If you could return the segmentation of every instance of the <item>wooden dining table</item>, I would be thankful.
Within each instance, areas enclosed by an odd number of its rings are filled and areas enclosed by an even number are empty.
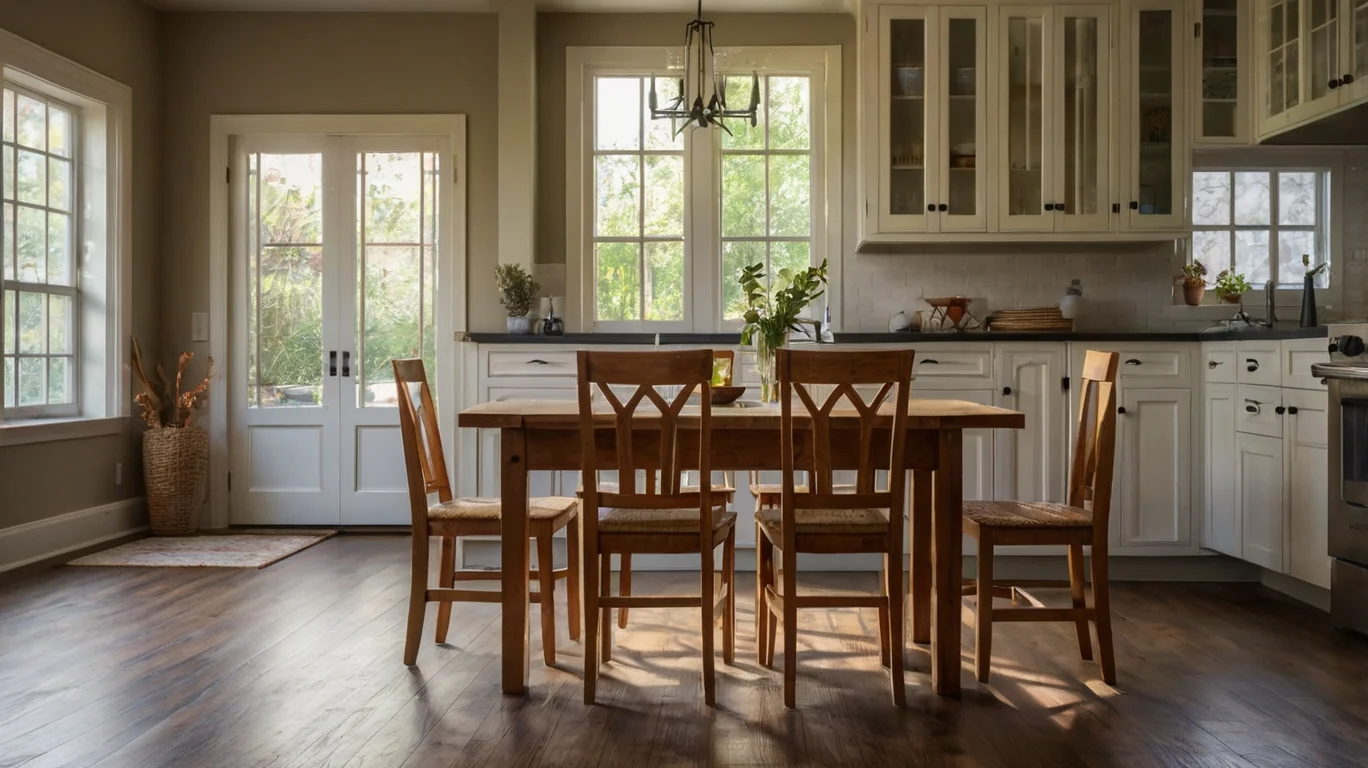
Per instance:
[[[910,633],[913,643],[931,643],[931,687],[942,696],[956,696],[960,689],[962,540],[962,440],[964,429],[1025,429],[1024,413],[964,401],[912,399],[909,405],[905,468],[910,473]],[[529,651],[528,472],[535,470],[575,470],[581,467],[580,416],[577,403],[565,401],[507,400],[476,405],[458,414],[460,428],[498,429],[500,434],[502,617],[502,689],[507,694],[522,694],[527,690],[530,662]],[[780,408],[774,404],[742,403],[712,408],[711,459],[713,470],[780,470]],[[853,407],[844,419],[840,406],[833,411],[831,444],[833,469],[854,469],[859,463],[860,437]],[[657,416],[643,415],[633,437],[634,454],[649,463],[651,447],[659,445]],[[598,466],[614,466],[615,456],[612,414],[605,409],[597,438]],[[697,430],[690,430],[690,406],[681,415],[680,456],[697,455]],[[887,452],[893,407],[886,403],[881,410],[888,426],[873,433],[876,448]],[[799,429],[794,440],[800,466],[812,447]]]

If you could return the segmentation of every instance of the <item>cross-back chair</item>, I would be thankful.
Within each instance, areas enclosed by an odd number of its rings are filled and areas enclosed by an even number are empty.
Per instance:
[[[777,623],[784,631],[784,699],[786,707],[796,707],[797,610],[805,608],[870,607],[878,609],[881,660],[888,666],[894,705],[905,705],[903,650],[903,540],[905,483],[904,452],[913,351],[821,352],[780,349],[777,354],[776,375],[780,387],[782,488],[779,508],[762,508],[756,514],[759,530],[757,576],[757,642],[761,664],[773,665]],[[865,595],[804,595],[797,592],[798,553],[879,553],[884,559],[880,593]],[[833,434],[839,431],[848,435],[851,428],[858,429],[859,459],[853,493],[838,493],[833,481]],[[799,492],[796,477],[800,453],[811,468],[807,492]],[[877,470],[888,470],[888,489],[879,492],[875,480]],[[878,387],[873,397],[866,401],[857,388]],[[819,386],[832,388],[820,404],[817,399]]]
[[[1110,617],[1108,578],[1108,531],[1116,439],[1116,382],[1119,354],[1089,350],[1085,358],[1075,447],[1067,504],[1014,501],[963,501],[964,532],[978,540],[977,581],[963,586],[964,594],[976,595],[975,628],[975,663],[977,680],[989,681],[993,623],[1008,621],[1054,621],[1075,623],[1081,658],[1092,660],[1089,621],[1095,625],[1103,681],[1114,685],[1116,677]],[[997,585],[994,580],[993,548],[1000,545],[1067,545],[1072,607],[1052,609],[1018,587]],[[1083,546],[1090,546],[1093,606],[1087,606]],[[992,604],[994,596],[1011,599],[1013,608],[997,608]]]
[[[452,602],[500,602],[501,591],[456,589],[456,581],[498,581],[501,577],[499,570],[458,571],[455,566],[456,540],[464,536],[500,535],[502,506],[498,498],[453,498],[432,397],[422,359],[395,359],[393,365],[399,403],[400,421],[412,515],[412,576],[404,664],[415,664],[428,602],[439,602],[434,642],[444,643],[449,629]],[[530,601],[540,605],[544,662],[552,666],[556,660],[555,580],[567,580],[567,609],[570,640],[580,638],[580,579],[578,529],[573,523],[578,503],[572,498],[548,497],[529,499],[529,533],[536,546],[537,566],[530,574],[539,589],[530,594]],[[567,529],[567,568],[553,569],[553,533]],[[429,552],[431,536],[440,537],[438,588],[429,585]],[[429,503],[430,494],[437,494],[437,503]]]
[[[681,485],[684,468],[696,469],[704,477],[709,476],[710,462],[712,352],[708,350],[658,352],[578,352],[578,392],[584,488],[581,520],[585,575],[585,703],[594,703],[600,662],[611,660],[612,634],[609,609],[635,607],[693,607],[701,611],[704,698],[709,706],[715,702],[715,622],[722,618],[724,662],[730,664],[734,657],[734,578],[735,514],[726,510],[726,498],[706,484],[687,492]],[[700,592],[695,596],[611,595],[610,556],[639,554],[700,553]],[[618,483],[611,487],[597,481],[601,455],[614,457],[610,466],[618,471]],[[658,467],[660,479],[653,487],[638,490],[636,469]],[[715,548],[724,546],[720,590],[715,589]],[[656,430],[655,441],[636,441],[643,423]],[[700,393],[696,414],[683,412],[693,393]],[[631,395],[621,399],[611,385],[635,387]],[[679,388],[668,399],[658,388]]]

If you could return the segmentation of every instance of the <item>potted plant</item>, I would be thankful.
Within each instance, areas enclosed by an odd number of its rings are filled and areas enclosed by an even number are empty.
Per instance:
[[[796,329],[799,316],[813,301],[823,295],[827,280],[827,263],[825,259],[820,266],[798,271],[782,269],[767,281],[763,262],[743,267],[739,275],[740,284],[746,297],[747,309],[743,315],[745,323],[741,333],[741,343],[745,345],[755,344],[757,369],[761,380],[761,402],[772,402],[778,398],[774,383],[775,351],[786,344],[789,331]]]
[[[1205,276],[1209,273],[1202,261],[1194,260],[1182,268],[1182,277],[1184,301],[1187,306],[1199,306],[1204,296],[1206,288]]]
[[[1213,287],[1223,302],[1234,304],[1238,304],[1245,293],[1252,289],[1252,285],[1247,282],[1244,275],[1228,268],[1219,273]]]
[[[213,359],[209,358],[205,377],[193,390],[181,391],[183,376],[194,354],[187,352],[180,355],[174,381],[166,375],[163,366],[158,363],[153,378],[146,374],[138,341],[133,339],[132,366],[145,390],[134,397],[147,428],[143,435],[143,468],[150,529],[153,535],[190,535],[196,531],[205,492],[209,445],[207,432],[194,424],[200,410],[206,402],[213,369]]]
[[[526,334],[530,332],[529,313],[541,286],[520,264],[506,264],[495,267],[496,284],[499,294],[499,299],[507,312],[507,331],[512,334]]]

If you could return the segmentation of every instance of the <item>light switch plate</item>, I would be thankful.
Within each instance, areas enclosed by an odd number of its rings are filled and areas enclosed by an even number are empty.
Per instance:
[[[204,312],[192,312],[192,342],[207,342],[209,339],[208,318],[208,314]]]

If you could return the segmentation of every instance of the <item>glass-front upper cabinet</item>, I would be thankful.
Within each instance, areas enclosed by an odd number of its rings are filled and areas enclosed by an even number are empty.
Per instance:
[[[1052,196],[1056,231],[1108,231],[1112,225],[1110,206],[1112,195],[1109,177],[1110,157],[1110,71],[1111,32],[1109,10],[1106,6],[1063,6],[1054,10],[1055,21],[1052,27],[1056,34],[1048,49],[1054,57],[1057,87],[1050,90],[1059,97],[1058,106],[1050,109],[1059,118],[1052,133],[1054,151],[1051,166],[1055,179]],[[1044,207],[1048,212],[1052,206],[1048,200]]]
[[[987,229],[985,168],[986,130],[985,112],[987,88],[986,45],[986,8],[950,6],[938,9],[938,66],[936,72],[935,130],[941,138],[928,162],[935,164],[938,180],[936,200],[927,200],[927,206],[935,205],[938,218],[935,228],[942,232],[983,232]]]
[[[1195,142],[1211,144],[1242,144],[1248,141],[1247,112],[1250,67],[1247,46],[1248,0],[1201,0],[1196,52],[1196,59],[1201,65],[1196,71]]]
[[[1289,111],[1303,103],[1301,70],[1302,46],[1301,0],[1261,0],[1257,37],[1259,92],[1257,105],[1261,135],[1288,124]]]
[[[928,73],[928,67],[935,62],[931,32],[931,7],[875,6],[868,13],[877,13],[878,41],[876,60],[871,65],[877,73],[877,93],[871,102],[877,110],[877,188],[873,197],[879,209],[869,213],[877,219],[876,232],[916,232],[935,231],[939,189],[936,163],[928,160],[936,150],[935,134],[928,131],[934,107],[928,108]]]
[[[1051,144],[1048,140],[1054,119],[1053,112],[1046,103],[1048,92],[1045,84],[1054,81],[1046,68],[1055,62],[1054,57],[1046,54],[1047,31],[1051,10],[1043,7],[1005,6],[999,8],[997,66],[998,121],[997,188],[998,230],[1003,231],[1053,231],[1055,227],[1053,212],[1052,179],[1046,156]]]
[[[1343,72],[1340,77],[1341,100],[1345,102],[1368,98],[1368,0],[1344,0],[1347,6],[1345,23],[1343,23],[1345,44],[1342,50]]]
[[[1301,0],[1292,6],[1299,6],[1302,27],[1305,31],[1301,71],[1304,98],[1295,106],[1289,105],[1289,122],[1295,122],[1339,106],[1341,94],[1337,92],[1345,69],[1341,65],[1340,49],[1343,42],[1344,21],[1341,17],[1341,0]]]
[[[1122,158],[1126,175],[1122,190],[1124,225],[1129,230],[1181,230],[1189,219],[1189,157],[1186,139],[1184,83],[1184,5],[1173,0],[1136,0],[1129,5],[1126,45],[1124,128],[1128,156]]]

